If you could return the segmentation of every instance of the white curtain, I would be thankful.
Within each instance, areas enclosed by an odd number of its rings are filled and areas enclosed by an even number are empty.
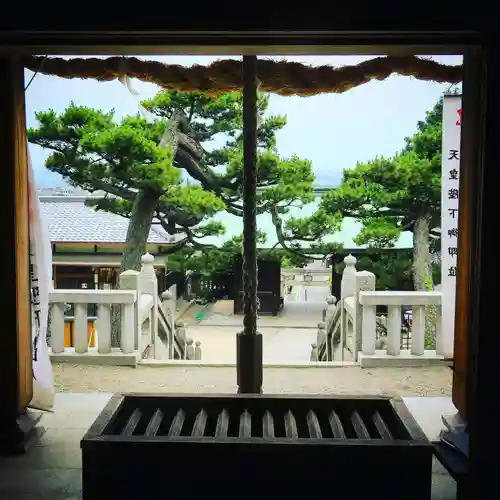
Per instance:
[[[29,406],[40,410],[51,411],[54,404],[54,389],[52,368],[47,343],[47,335],[49,300],[49,293],[52,288],[52,255],[50,241],[41,216],[41,209],[37,194],[32,164],[28,152],[29,186],[29,216],[30,238],[30,268],[31,290],[32,330],[33,378],[33,398]]]

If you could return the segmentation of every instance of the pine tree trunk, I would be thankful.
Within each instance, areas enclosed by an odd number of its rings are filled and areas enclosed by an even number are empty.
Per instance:
[[[155,212],[156,205],[160,195],[157,191],[150,189],[144,189],[139,191],[134,202],[128,228],[125,247],[120,266],[120,273],[129,270],[133,270],[140,271],[141,265],[141,257],[146,251],[147,240]],[[168,145],[172,148],[173,158],[176,154],[178,143],[177,137],[178,125],[182,118],[182,113],[174,113],[164,133],[159,145],[164,146]],[[111,314],[112,316],[111,331],[112,339],[112,346],[119,344],[120,332],[120,308],[112,308]]]
[[[120,268],[120,273],[127,270],[132,270],[139,271],[141,267],[141,258],[146,252],[147,241],[159,196],[157,192],[149,189],[145,189],[138,192],[137,196],[134,202],[127,233],[125,247],[122,257]]]
[[[146,251],[147,242],[159,195],[155,190],[145,189],[138,192],[135,200],[133,206],[126,238],[125,247],[122,257],[120,268],[120,273],[129,270],[141,271],[141,257]],[[120,340],[120,306],[113,306],[111,311],[112,321],[111,325],[112,343],[112,347],[118,347]]]
[[[412,272],[414,287],[415,291],[433,291],[433,281],[429,247],[430,247],[430,239],[429,235],[430,229],[430,216],[421,216],[415,221],[413,235],[413,261]],[[435,349],[435,330],[436,312],[432,306],[427,309],[425,331],[425,349]]]

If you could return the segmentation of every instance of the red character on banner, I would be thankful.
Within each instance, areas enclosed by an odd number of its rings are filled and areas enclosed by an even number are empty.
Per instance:
[[[458,120],[456,122],[456,126],[461,126],[462,109],[461,108],[457,110],[458,118]]]

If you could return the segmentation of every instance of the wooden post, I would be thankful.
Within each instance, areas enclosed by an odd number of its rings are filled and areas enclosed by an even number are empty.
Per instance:
[[[480,127],[480,94],[481,58],[477,55],[466,54],[464,58],[464,79],[462,101],[462,121],[459,188],[458,252],[457,269],[454,346],[453,365],[454,363],[452,395],[453,402],[463,419],[468,420],[469,397],[468,382],[470,371],[470,343],[474,312],[472,307],[475,283],[473,277],[474,271],[480,263],[477,256],[477,232],[478,202],[480,186],[478,172],[478,159],[481,132]]]
[[[262,389],[263,370],[262,351],[262,336],[257,331],[257,233],[256,222],[257,150],[257,56],[243,56],[243,125],[244,147],[243,184],[243,290],[244,330],[237,335],[237,382],[240,393],[260,393]]]
[[[28,424],[28,432],[22,427],[26,422],[21,423],[27,416],[25,411],[33,395],[32,346],[29,262],[28,183],[28,171],[24,89],[24,67],[16,57],[0,57],[0,161],[3,173],[0,189],[0,197],[2,201],[2,216],[0,220],[0,228],[2,252],[2,289],[5,302],[2,317],[2,360],[0,364],[0,399],[2,403],[0,410],[0,447],[10,451],[22,450],[31,434],[32,426]]]
[[[460,234],[465,224],[465,220],[460,221],[459,234],[462,240],[459,244],[459,258],[470,260],[468,287],[469,298],[464,300],[468,328],[464,360],[466,377],[462,387],[454,385],[454,399],[464,391],[460,405],[465,404],[466,417],[470,439],[469,468],[469,480],[465,498],[489,499],[498,482],[498,434],[495,430],[498,426],[498,413],[496,409],[496,396],[500,382],[500,375],[496,358],[500,350],[500,337],[498,333],[498,276],[496,270],[498,266],[498,248],[493,237],[498,223],[498,202],[500,179],[498,163],[498,139],[500,135],[500,98],[498,92],[500,84],[498,53],[500,42],[500,36],[495,31],[486,42],[482,53],[465,54],[464,61],[463,147],[472,149],[466,159],[464,148],[462,157],[470,169],[469,179],[473,184],[468,188],[462,183],[470,194],[469,207],[458,214],[460,218],[464,212],[470,213],[469,230],[472,237],[468,240]],[[460,321],[461,302],[457,300],[457,328]],[[459,266],[457,288],[460,289],[463,270]]]

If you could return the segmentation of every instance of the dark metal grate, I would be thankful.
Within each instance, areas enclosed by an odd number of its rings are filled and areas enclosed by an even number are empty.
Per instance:
[[[173,438],[211,438],[215,439],[242,438],[273,440],[289,439],[328,440],[354,439],[382,441],[407,440],[412,439],[406,428],[396,414],[389,401],[383,401],[386,405],[381,405],[381,400],[374,400],[374,405],[364,404],[360,406],[345,404],[346,400],[341,400],[344,404],[336,405],[324,405],[318,408],[298,407],[278,408],[254,407],[250,404],[239,408],[224,407],[225,401],[221,401],[219,407],[188,404],[182,405],[182,401],[159,409],[158,404],[123,404],[103,430],[102,435],[147,437],[162,436]]]

